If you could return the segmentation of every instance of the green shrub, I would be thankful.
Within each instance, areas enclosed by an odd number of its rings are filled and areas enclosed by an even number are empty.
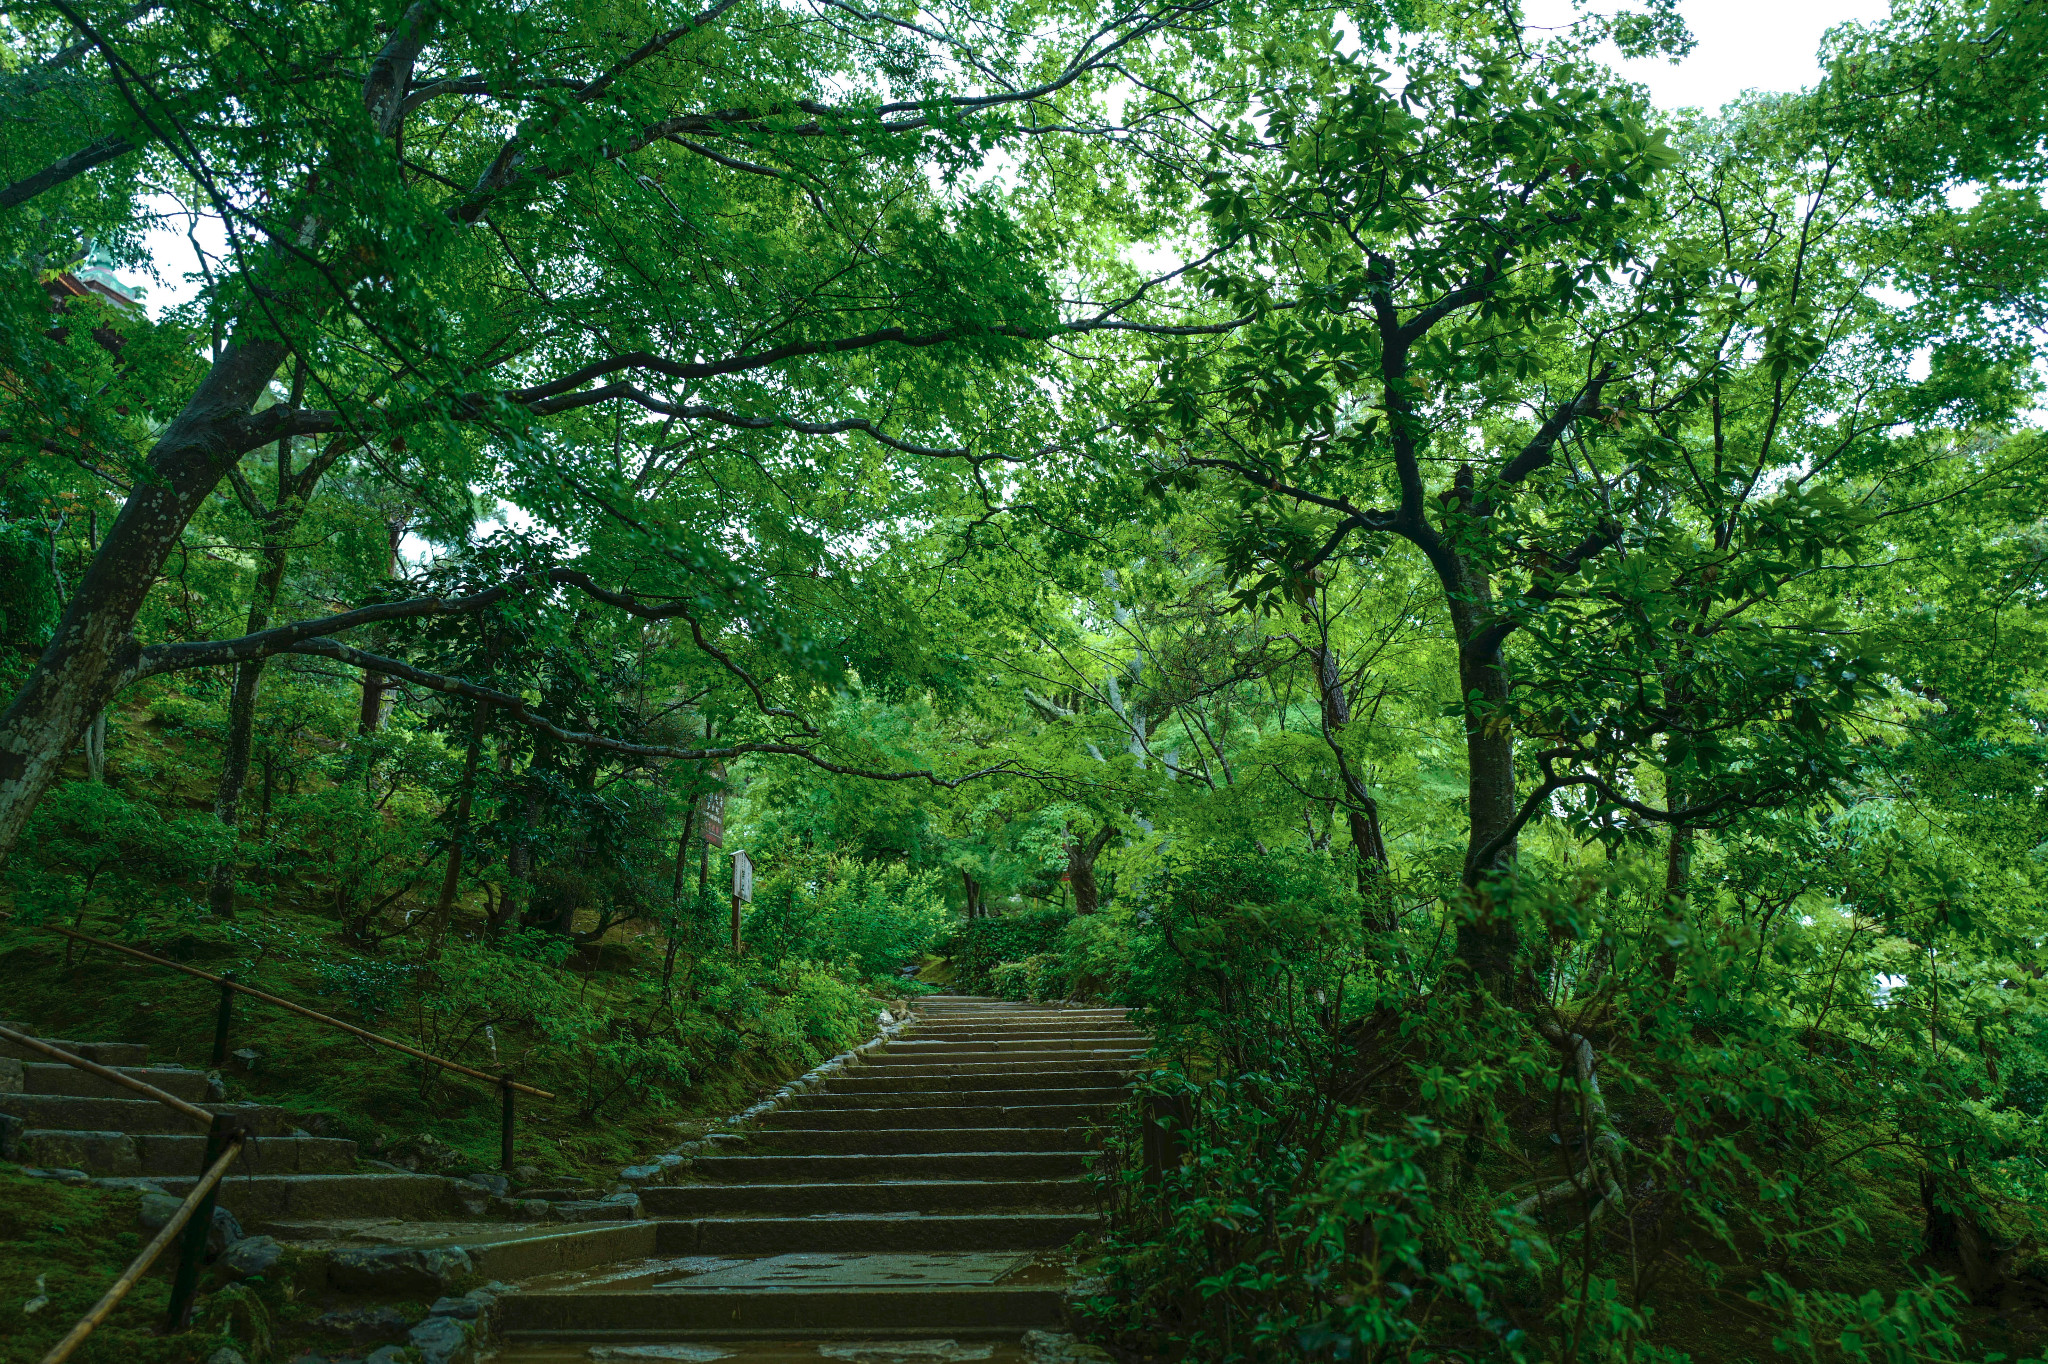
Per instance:
[[[1061,908],[967,920],[957,924],[947,951],[955,971],[954,983],[961,990],[978,993],[1000,992],[994,973],[999,965],[1056,952],[1072,915]]]

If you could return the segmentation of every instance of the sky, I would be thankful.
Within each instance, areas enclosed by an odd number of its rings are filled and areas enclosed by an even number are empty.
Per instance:
[[[1746,90],[1789,91],[1811,85],[1820,73],[1815,57],[1823,33],[1844,21],[1879,21],[1889,16],[1888,0],[1694,0],[1679,7],[1698,44],[1690,55],[1675,65],[1666,59],[1620,61],[1611,50],[1605,54],[1624,74],[1648,87],[1656,104],[1667,109],[1696,106],[1714,111]],[[1571,0],[1523,0],[1525,20],[1532,27],[1564,26],[1576,15]]]

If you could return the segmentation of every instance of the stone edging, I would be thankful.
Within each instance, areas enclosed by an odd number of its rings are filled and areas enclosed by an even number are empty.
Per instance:
[[[892,1008],[884,1008],[878,1016],[878,1031],[873,1037],[826,1060],[803,1075],[782,1085],[768,1098],[724,1119],[722,1124],[699,1139],[684,1142],[644,1163],[626,1167],[619,1172],[621,1190],[666,1184],[707,1148],[742,1139],[741,1128],[780,1108],[786,1101],[805,1093],[850,1066],[862,1064],[866,1053],[893,1040],[914,1021],[914,1001],[898,999]]]

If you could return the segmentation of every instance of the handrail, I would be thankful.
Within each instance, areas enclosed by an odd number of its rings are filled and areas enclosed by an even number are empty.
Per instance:
[[[213,982],[223,989],[250,996],[304,1017],[339,1029],[372,1043],[396,1050],[445,1069],[543,1099],[557,1097],[550,1092],[437,1057],[413,1047],[213,973],[154,955],[130,946],[84,934],[61,925],[30,925],[96,946],[102,947]]]
[[[0,1025],[0,1038],[90,1073],[102,1079],[140,1094],[179,1111],[204,1126],[210,1126],[214,1115],[195,1105],[147,1083],[55,1047],[41,1040]]]
[[[243,1139],[236,1137],[228,1142],[225,1150],[204,1173],[166,1224],[95,1305],[43,1358],[42,1364],[63,1364],[94,1329],[107,1317],[176,1238],[203,1204],[209,1202],[216,1187],[241,1152]]]

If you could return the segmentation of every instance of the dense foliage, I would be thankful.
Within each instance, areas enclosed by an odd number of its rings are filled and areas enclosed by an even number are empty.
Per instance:
[[[465,1058],[516,1059],[563,1089],[550,1158],[588,1160],[856,1037],[908,976],[985,992],[1128,1003],[1156,1033],[1159,1062],[1098,1170],[1108,1213],[1087,1309],[1103,1343],[1133,1359],[1955,1359],[2037,1353],[2048,1338],[2048,689],[2048,442],[2039,428],[2048,152],[2036,77],[2048,30],[2036,0],[1898,0],[1888,21],[1832,31],[1815,87],[1667,114],[1607,61],[1685,52],[1683,17],[1663,1],[1537,31],[1509,4],[766,4],[100,4],[10,7],[0,30],[0,674],[0,839],[23,1004],[62,1016],[82,971],[43,926],[70,925],[237,967]],[[363,1135],[482,1146],[487,1105],[400,1071],[301,1098]],[[175,233],[201,252],[173,307],[123,300]],[[758,867],[733,953],[726,853]]]

